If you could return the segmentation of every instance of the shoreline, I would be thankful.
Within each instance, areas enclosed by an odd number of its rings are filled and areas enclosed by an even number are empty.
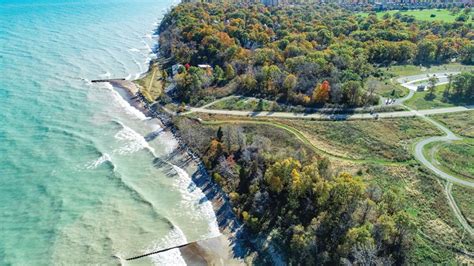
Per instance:
[[[124,80],[112,80],[108,82],[131,106],[143,113],[146,117],[157,118],[163,130],[169,130],[178,143],[178,148],[164,159],[186,171],[193,182],[203,193],[211,204],[216,218],[220,234],[219,236],[192,242],[188,245],[179,249],[183,258],[187,263],[195,265],[245,265],[244,260],[252,251],[245,237],[243,226],[233,212],[227,196],[221,189],[212,179],[207,172],[199,157],[192,152],[182,140],[178,131],[167,114],[153,110],[152,105],[148,104],[141,93],[138,85],[134,81]]]

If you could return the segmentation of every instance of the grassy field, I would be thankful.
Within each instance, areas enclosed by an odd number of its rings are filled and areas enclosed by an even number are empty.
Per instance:
[[[393,10],[381,12],[377,12],[377,18],[381,18],[387,13],[393,15],[398,12],[400,12],[405,15],[411,15],[415,17],[415,19],[425,21],[436,21],[451,22],[455,22],[456,17],[458,17],[461,13],[456,14],[452,15],[450,11],[445,9],[425,9],[423,10],[409,10],[405,11]],[[360,14],[363,16],[368,16],[369,13],[365,12]],[[433,18],[432,15],[436,15]],[[471,12],[472,17],[473,12]]]
[[[368,83],[372,83],[375,85],[376,89],[375,88],[375,93],[386,98],[399,98],[403,97],[407,95],[409,91],[408,89],[398,84],[394,81],[388,78],[384,79],[380,79],[372,77],[371,76],[367,82]]]
[[[471,227],[474,226],[474,199],[473,201],[474,190],[465,187],[459,186],[453,186],[452,191],[453,198],[454,198],[459,208],[468,222],[471,226]]]
[[[378,121],[369,120],[349,121],[312,121],[286,120],[279,120],[279,122],[294,127],[302,132],[317,146],[334,154],[354,159],[365,159],[399,161],[404,161],[413,159],[409,147],[414,138],[442,134],[435,127],[420,119],[416,118],[401,118],[399,119],[386,119]]]
[[[474,138],[474,110],[470,111],[462,112],[457,113],[442,114],[431,116],[435,119],[439,121],[446,126],[455,133],[462,136],[470,138]]]
[[[466,139],[450,143],[444,143],[439,145],[434,155],[434,159],[438,162],[445,168],[446,168],[460,176],[474,179],[474,139]]]
[[[153,102],[162,94],[163,88],[163,83],[162,76],[161,72],[159,68],[156,64],[152,64],[150,70],[146,74],[146,75],[139,79],[134,82],[139,85],[141,89],[142,94],[145,96],[148,101]]]
[[[435,92],[432,94],[427,91],[419,92],[415,92],[414,96],[410,99],[404,102],[404,104],[409,107],[419,110],[426,109],[438,108],[451,107],[465,104],[463,103],[452,102],[443,99],[443,92],[447,85],[440,85],[435,88]]]
[[[432,73],[449,71],[450,72],[458,72],[474,70],[474,66],[460,65],[462,64],[453,63],[451,64],[446,64],[427,67],[411,65],[401,65],[386,67],[381,69],[395,76],[406,76],[422,74],[427,73]]]

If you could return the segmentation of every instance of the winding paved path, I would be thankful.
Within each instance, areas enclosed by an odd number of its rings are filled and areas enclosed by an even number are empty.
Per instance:
[[[426,158],[423,152],[425,146],[433,142],[449,142],[463,139],[456,135],[446,127],[434,120],[428,117],[420,111],[416,111],[412,109],[408,108],[409,109],[416,114],[429,122],[445,133],[445,136],[437,136],[428,138],[421,141],[416,144],[414,154],[415,158],[422,164],[433,172],[439,177],[447,181],[445,188],[445,192],[447,197],[448,203],[457,219],[463,228],[472,236],[474,235],[474,229],[470,226],[457,205],[451,193],[453,183],[471,188],[474,188],[474,182],[459,178],[447,173],[436,167]],[[412,97],[417,88],[418,81],[426,80],[429,77],[419,78],[412,76],[416,78],[407,77],[398,79],[401,85],[409,89],[410,89],[410,94],[399,102],[402,103]],[[450,72],[452,73],[438,74],[439,81],[436,85],[446,84],[448,81],[448,75],[452,74],[454,75],[459,73],[457,72]],[[440,109],[432,109],[436,111]],[[401,81],[405,81],[405,83],[400,82]]]
[[[436,167],[427,159],[423,153],[423,148],[428,144],[434,142],[450,141],[461,140],[461,138],[457,136],[447,128],[432,119],[425,116],[421,116],[426,120],[430,122],[446,134],[445,136],[437,136],[428,138],[421,141],[416,144],[415,149],[415,158],[428,168],[435,173],[440,177],[450,182],[469,187],[474,189],[474,182],[459,178],[449,174],[443,171]]]

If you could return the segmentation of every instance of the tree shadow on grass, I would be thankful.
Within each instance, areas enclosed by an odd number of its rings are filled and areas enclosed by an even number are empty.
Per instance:
[[[437,96],[433,93],[429,93],[425,95],[424,98],[425,100],[429,101],[433,101],[436,97]]]

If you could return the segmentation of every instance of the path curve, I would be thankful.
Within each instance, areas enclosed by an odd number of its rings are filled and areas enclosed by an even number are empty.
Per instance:
[[[432,119],[425,116],[421,116],[425,119],[433,124],[447,135],[443,136],[437,136],[428,138],[421,141],[416,144],[414,154],[416,159],[432,171],[442,178],[450,182],[472,188],[474,188],[474,182],[459,178],[449,174],[443,171],[436,167],[427,159],[423,153],[423,148],[428,144],[434,142],[448,142],[452,141],[461,140],[461,138],[457,136],[447,128]]]
[[[444,126],[438,122],[424,115],[420,115],[421,117],[430,122],[445,133],[445,136],[441,136],[431,137],[423,140],[417,143],[415,147],[414,155],[417,160],[422,164],[433,172],[439,177],[446,180],[447,182],[445,189],[446,196],[447,196],[448,203],[457,219],[463,228],[472,236],[474,235],[474,230],[469,224],[463,215],[456,203],[451,193],[452,183],[453,183],[471,188],[474,188],[474,182],[459,178],[455,176],[449,174],[443,171],[436,167],[427,159],[423,153],[424,147],[430,143],[443,141],[444,142],[448,142],[462,139],[454,134],[454,133]],[[413,111],[416,113],[418,111]]]
[[[472,236],[473,234],[474,236],[474,230],[469,224],[458,207],[453,197],[451,192],[452,188],[452,183],[448,181],[445,187],[445,191],[448,199],[448,202],[458,220],[466,231]]]

